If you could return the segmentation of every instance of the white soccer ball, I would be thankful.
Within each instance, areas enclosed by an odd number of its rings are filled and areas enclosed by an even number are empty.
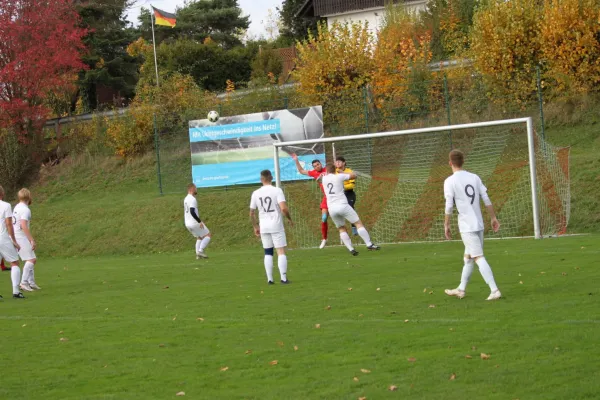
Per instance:
[[[218,112],[213,110],[209,112],[207,117],[210,122],[217,122],[219,118],[219,114]]]

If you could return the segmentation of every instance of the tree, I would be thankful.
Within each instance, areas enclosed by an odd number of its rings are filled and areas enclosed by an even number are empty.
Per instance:
[[[102,87],[109,88],[126,101],[133,98],[138,77],[139,59],[130,55],[126,52],[127,46],[136,39],[135,31],[125,19],[127,8],[131,6],[132,0],[103,0],[102,2],[96,1],[80,2],[76,8],[82,19],[82,26],[88,29],[88,35],[83,39],[88,51],[82,59],[89,68],[81,72],[79,81],[80,95],[85,104],[84,108],[92,110],[97,108],[97,90]]]
[[[85,67],[81,60],[80,54],[85,49],[82,39],[87,32],[79,26],[81,21],[70,0],[4,0],[0,12],[0,127],[14,129],[23,140],[27,140],[27,134],[33,134],[39,131],[50,111],[45,102],[51,95],[61,93],[70,87],[73,81],[73,75]]]
[[[225,89],[227,79],[237,82],[247,82],[250,78],[251,69],[250,65],[258,49],[239,47],[227,50],[210,40],[206,40],[206,43],[199,43],[193,40],[185,39],[179,39],[173,42],[165,42],[157,47],[158,68],[162,80],[176,74],[191,75],[198,86],[206,90],[217,91]],[[145,61],[141,69],[140,81],[144,84],[155,84],[155,79],[154,59],[151,46],[147,46],[144,55]]]
[[[283,0],[281,8],[277,7],[282,24],[280,31],[280,43],[290,43],[287,45],[292,45],[297,41],[307,39],[309,30],[316,34],[317,29],[317,25],[320,19],[317,17],[296,17],[297,13],[306,0]]]
[[[282,58],[276,49],[274,49],[270,46],[263,46],[252,62],[252,71],[251,78],[257,83],[277,82],[283,70]]]
[[[241,44],[241,38],[249,26],[249,16],[243,16],[237,0],[192,0],[183,6],[176,9],[177,22],[174,28],[159,26],[155,26],[155,33],[157,45],[166,40],[187,39],[202,43],[208,37],[225,48],[232,48]],[[151,11],[143,8],[139,17],[141,34],[147,40],[151,40]]]
[[[469,37],[469,33],[473,23],[473,17],[480,0],[429,0],[424,11],[421,12],[421,18],[426,28],[432,32],[431,47],[433,59],[438,60],[445,60],[456,56],[460,56],[470,47]]]
[[[541,25],[541,47],[545,66],[547,70],[545,75],[556,83],[560,92],[566,89],[573,89],[577,91],[587,91],[600,87],[600,3],[596,0],[546,0],[544,8],[543,21]]]
[[[512,95],[518,103],[525,100],[535,92],[535,71],[540,59],[541,52],[540,43],[540,9],[537,0],[490,0],[489,4],[476,11],[471,38],[471,53],[475,67],[491,85],[492,89],[502,95]]]

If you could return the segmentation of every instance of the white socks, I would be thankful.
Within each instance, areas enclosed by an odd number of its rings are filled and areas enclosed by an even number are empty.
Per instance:
[[[359,228],[358,227],[357,231],[359,235],[365,243],[368,246],[372,246],[373,244],[371,241],[369,234],[365,228],[363,227]]]
[[[196,240],[195,249],[196,253],[199,253],[201,248],[201,242],[203,241],[199,240]]]
[[[20,292],[19,288],[20,278],[21,272],[19,267],[17,266],[12,266],[11,269],[11,277],[13,289],[13,294],[19,294]]]
[[[273,256],[271,255],[265,255],[264,258],[264,263],[268,281],[273,282]]]
[[[199,251],[202,252],[203,252],[206,247],[207,247],[211,240],[211,237],[207,237],[209,236],[206,237],[200,241]]]
[[[492,292],[499,290],[495,282],[493,274],[491,268],[484,257],[481,257],[476,260],[479,270],[485,281],[489,286]]]
[[[281,280],[285,282],[286,280],[287,282],[287,257],[284,253],[284,255],[278,255],[278,267],[280,272]],[[271,258],[271,266],[272,264],[272,256]]]
[[[459,285],[458,289],[462,291],[465,291],[470,278],[472,273],[473,272],[475,263],[473,259],[469,259],[465,258],[464,261],[464,266],[462,272],[460,285]]]
[[[21,278],[21,284],[26,283],[34,283],[34,282],[33,274],[34,264],[28,261],[24,264],[23,271]]]
[[[340,235],[341,240],[343,243],[347,248],[350,251],[354,250],[351,240],[347,232],[341,232]]]

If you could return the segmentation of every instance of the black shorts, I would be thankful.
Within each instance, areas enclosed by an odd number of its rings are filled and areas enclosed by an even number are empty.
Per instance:
[[[354,208],[356,200],[356,193],[353,191],[355,190],[348,190],[344,192],[347,199],[349,205],[353,208]]]

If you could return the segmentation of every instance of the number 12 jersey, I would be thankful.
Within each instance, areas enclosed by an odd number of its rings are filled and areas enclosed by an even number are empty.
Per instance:
[[[463,170],[459,170],[445,180],[444,185],[444,196],[446,200],[445,207],[445,213],[451,216],[454,202],[459,213],[458,218],[459,231],[463,233],[483,231],[484,227],[480,204],[481,198],[486,206],[491,205],[491,202],[487,194],[487,190],[478,175]]]
[[[283,191],[279,188],[272,186],[264,186],[253,192],[250,205],[250,209],[259,209],[259,217],[260,233],[276,233],[284,231],[284,227],[281,210],[279,206],[279,202],[286,202]]]

